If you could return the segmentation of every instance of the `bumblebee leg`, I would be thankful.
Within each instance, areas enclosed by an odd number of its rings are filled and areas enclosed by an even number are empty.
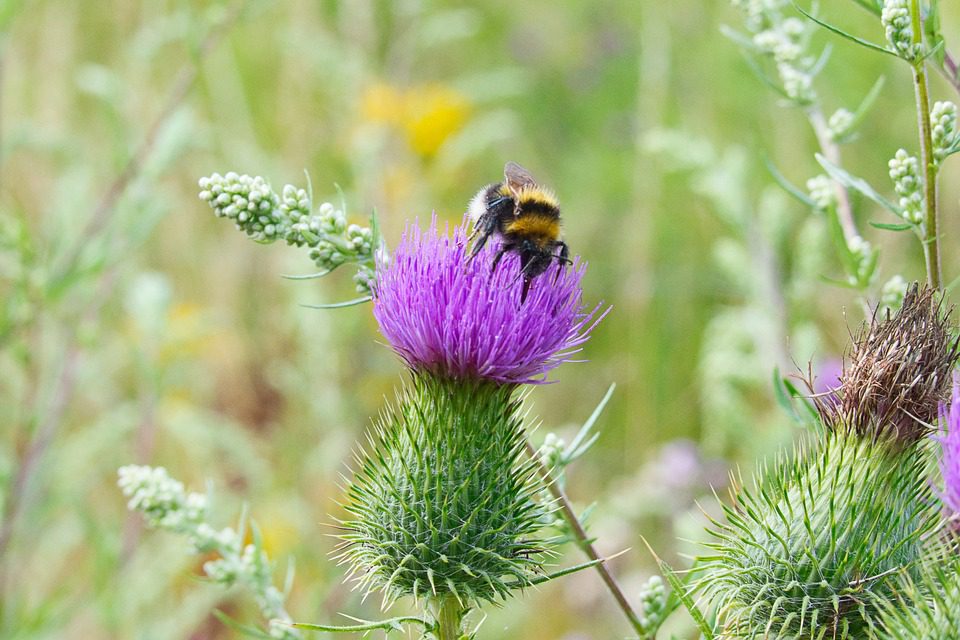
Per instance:
[[[569,253],[569,249],[566,243],[558,240],[556,244],[561,248],[559,254],[555,256],[558,263],[558,268],[555,277],[555,282],[558,278],[563,270],[564,265],[568,264],[572,264],[572,262],[568,257]]]
[[[504,244],[500,246],[500,247],[494,257],[491,267],[491,273],[495,271],[504,254],[513,249],[515,245],[509,244]]]
[[[468,259],[472,259],[483,247],[492,234],[496,231],[497,223],[496,218],[489,215],[485,215],[476,223],[468,241],[472,240],[477,234],[481,235],[474,245]]]
[[[527,297],[528,293],[532,280],[532,279],[524,273],[522,287],[520,304],[523,305]]]

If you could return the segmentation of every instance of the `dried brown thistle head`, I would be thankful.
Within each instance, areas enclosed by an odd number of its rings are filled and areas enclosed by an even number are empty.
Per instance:
[[[849,428],[864,436],[890,437],[903,444],[912,444],[926,435],[937,416],[939,404],[946,399],[952,382],[951,374],[958,360],[958,341],[952,338],[949,323],[951,310],[944,310],[938,292],[925,286],[914,284],[906,293],[902,307],[893,315],[880,320],[875,315],[854,340],[848,359],[840,376],[840,386],[834,398],[816,398],[816,404],[824,423],[833,428]]]

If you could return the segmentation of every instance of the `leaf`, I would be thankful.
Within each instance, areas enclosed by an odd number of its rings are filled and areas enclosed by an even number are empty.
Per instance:
[[[768,171],[776,182],[789,194],[808,207],[812,209],[817,209],[816,203],[810,198],[808,194],[790,182],[777,168],[767,156],[764,156],[764,163]]]
[[[826,157],[819,153],[815,154],[817,161],[827,172],[833,178],[845,186],[859,192],[871,200],[898,216],[902,218],[902,209],[879,194],[871,185],[861,178],[854,176],[838,166],[829,161]]]
[[[907,223],[882,223],[870,221],[869,224],[874,227],[880,229],[897,232],[909,230],[914,228],[914,225]]]
[[[359,305],[372,300],[372,296],[366,296],[338,303],[316,304],[302,304],[303,307],[314,309],[330,309],[345,308]]]
[[[764,84],[771,88],[782,97],[787,100],[794,101],[780,85],[769,77],[750,55],[744,53],[744,58],[748,66],[761,81]]]
[[[563,569],[547,575],[542,576],[522,582],[518,581],[504,583],[511,588],[523,588],[529,586],[534,586],[545,583],[551,580],[575,573],[595,566],[611,559],[617,556],[610,556],[610,557],[589,561]]]
[[[707,622],[704,616],[688,593],[685,585],[679,578],[672,568],[656,554],[645,538],[641,536],[642,540],[651,554],[654,558],[664,576],[667,580],[681,602],[690,614],[703,636],[704,640],[714,640],[715,636],[714,631]]]
[[[360,624],[339,626],[335,625],[325,625],[309,623],[290,623],[293,628],[315,631],[324,631],[332,633],[351,633],[375,630],[388,630],[403,631],[402,624],[421,624],[426,630],[434,627],[431,623],[421,618],[414,616],[401,616],[381,621],[368,621],[360,620]]]
[[[852,0],[857,4],[866,10],[878,17],[880,17],[882,13],[882,3],[878,3],[872,0]]]
[[[312,274],[300,275],[291,275],[281,274],[281,277],[292,280],[304,280],[320,278],[330,274],[337,268],[341,265],[339,264],[331,268],[324,271]]]
[[[578,432],[564,453],[563,457],[566,464],[580,457],[589,449],[599,436],[599,434],[594,434],[585,442],[584,442],[609,401],[616,387],[616,383],[612,383],[604,396]]]
[[[839,28],[823,21],[817,18],[803,9],[794,2],[793,5],[799,12],[809,19],[830,31],[864,47],[895,57],[899,57],[897,53],[885,47],[863,39],[846,32]]]
[[[747,50],[754,51],[758,49],[750,37],[722,23],[719,28],[721,34]]]
[[[880,76],[865,96],[858,107],[854,114],[850,124],[846,131],[837,141],[842,142],[849,140],[854,131],[865,118],[877,99],[885,83],[885,76]]]
[[[268,633],[256,627],[242,623],[232,618],[220,610],[214,609],[213,614],[221,623],[243,635],[249,637],[257,638],[261,640],[274,640]]]

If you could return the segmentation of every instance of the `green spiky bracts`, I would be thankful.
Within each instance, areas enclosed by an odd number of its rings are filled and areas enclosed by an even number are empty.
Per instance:
[[[543,523],[543,508],[533,499],[541,487],[534,482],[535,463],[524,456],[524,433],[515,389],[486,382],[471,383],[457,382],[417,374],[399,393],[396,405],[385,410],[365,452],[359,455],[346,507],[352,518],[345,521],[341,556],[365,590],[383,589],[388,603],[402,596],[436,599],[451,596],[465,609],[506,596],[512,588],[523,587],[539,568],[544,545],[536,536]]]
[[[935,292],[915,286],[907,294],[902,308],[895,316],[870,322],[855,342],[835,396],[818,398],[822,427],[807,436],[794,452],[759,472],[751,487],[736,482],[723,520],[714,522],[710,554],[700,559],[703,572],[695,588],[716,611],[724,637],[827,638],[859,639],[879,633],[881,612],[898,597],[900,581],[914,579],[940,518],[927,477],[932,463],[927,433],[950,386],[951,373],[957,361],[957,346]]]

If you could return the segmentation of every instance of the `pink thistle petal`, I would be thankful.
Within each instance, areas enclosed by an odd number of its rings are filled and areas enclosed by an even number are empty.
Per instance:
[[[382,333],[396,352],[413,370],[424,370],[457,379],[485,379],[505,384],[544,383],[548,372],[578,354],[593,329],[609,310],[598,305],[588,312],[583,305],[581,283],[586,266],[578,258],[573,265],[559,270],[555,266],[533,281],[526,301],[520,305],[519,257],[512,253],[505,255],[494,272],[490,268],[499,243],[492,240],[469,262],[464,223],[455,227],[453,236],[438,233],[435,214],[427,231],[421,231],[416,223],[408,226],[391,262],[378,268],[373,312]]]

